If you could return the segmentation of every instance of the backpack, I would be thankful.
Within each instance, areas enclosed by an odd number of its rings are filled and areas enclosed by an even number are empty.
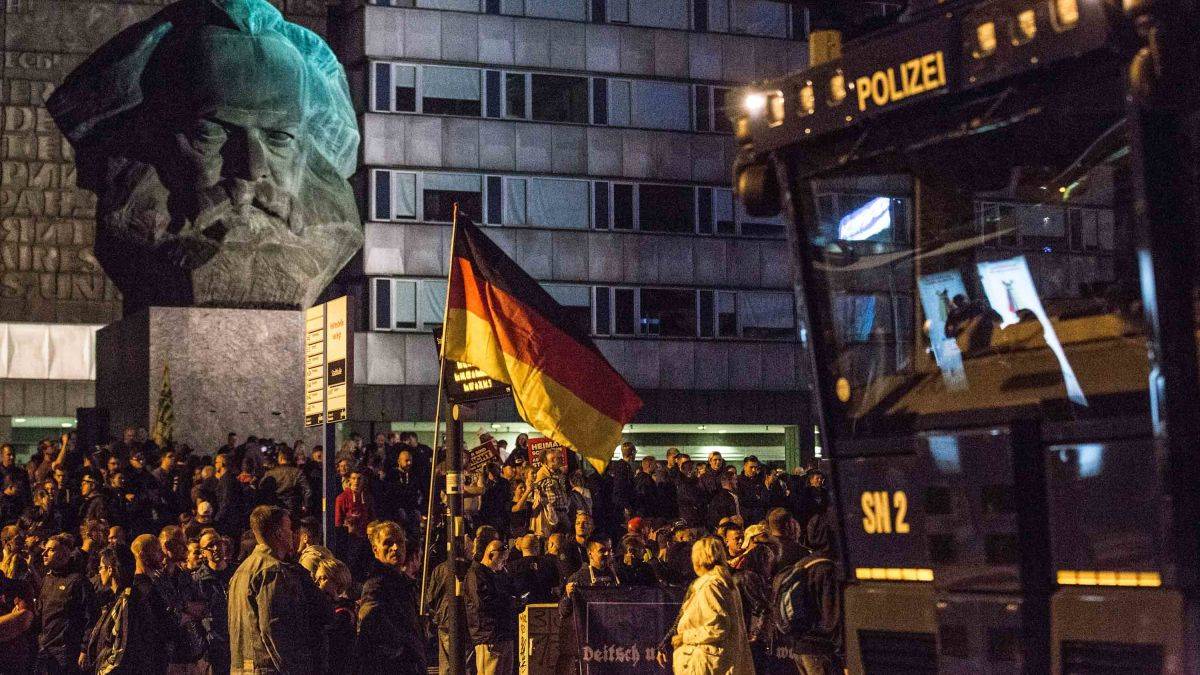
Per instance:
[[[811,596],[809,579],[811,570],[822,565],[833,565],[832,559],[814,555],[802,559],[775,576],[772,585],[772,608],[771,614],[775,629],[782,635],[792,637],[801,637],[813,630],[821,621],[821,609]]]

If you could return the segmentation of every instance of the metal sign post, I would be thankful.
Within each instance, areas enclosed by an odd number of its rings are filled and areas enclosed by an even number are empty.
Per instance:
[[[346,419],[348,408],[352,346],[351,335],[350,306],[346,295],[305,310],[305,427],[321,426],[323,449],[322,485],[322,530],[324,545],[330,546],[335,532],[333,503],[342,490],[336,471],[336,423]]]

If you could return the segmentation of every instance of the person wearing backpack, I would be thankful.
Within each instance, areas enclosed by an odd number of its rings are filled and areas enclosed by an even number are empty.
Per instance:
[[[839,655],[842,644],[843,621],[838,567],[833,558],[830,523],[826,512],[810,521],[808,531],[809,542],[813,546],[811,554],[777,573],[772,584],[772,617],[777,638],[777,647],[789,647],[792,659],[801,675],[834,675],[842,672]]]

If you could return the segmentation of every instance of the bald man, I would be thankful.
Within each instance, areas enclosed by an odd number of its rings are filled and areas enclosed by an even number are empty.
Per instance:
[[[169,652],[165,645],[178,637],[180,629],[178,621],[156,586],[155,574],[163,567],[163,552],[158,538],[149,534],[143,534],[134,539],[131,545],[135,566],[135,574],[131,584],[128,605],[128,625],[123,638],[125,646],[123,652],[118,652],[119,664],[97,664],[98,668],[102,666],[119,666],[122,671],[151,673],[156,672],[167,672]]]

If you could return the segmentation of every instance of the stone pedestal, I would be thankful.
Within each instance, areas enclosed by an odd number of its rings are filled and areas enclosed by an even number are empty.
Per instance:
[[[164,365],[168,363],[173,394],[174,440],[206,453],[222,444],[228,432],[272,438],[290,444],[303,433],[303,313],[295,310],[222,309],[191,307],[150,307],[106,326],[97,335],[96,405],[109,410],[110,431],[117,439],[125,426],[152,428],[162,384]]]

